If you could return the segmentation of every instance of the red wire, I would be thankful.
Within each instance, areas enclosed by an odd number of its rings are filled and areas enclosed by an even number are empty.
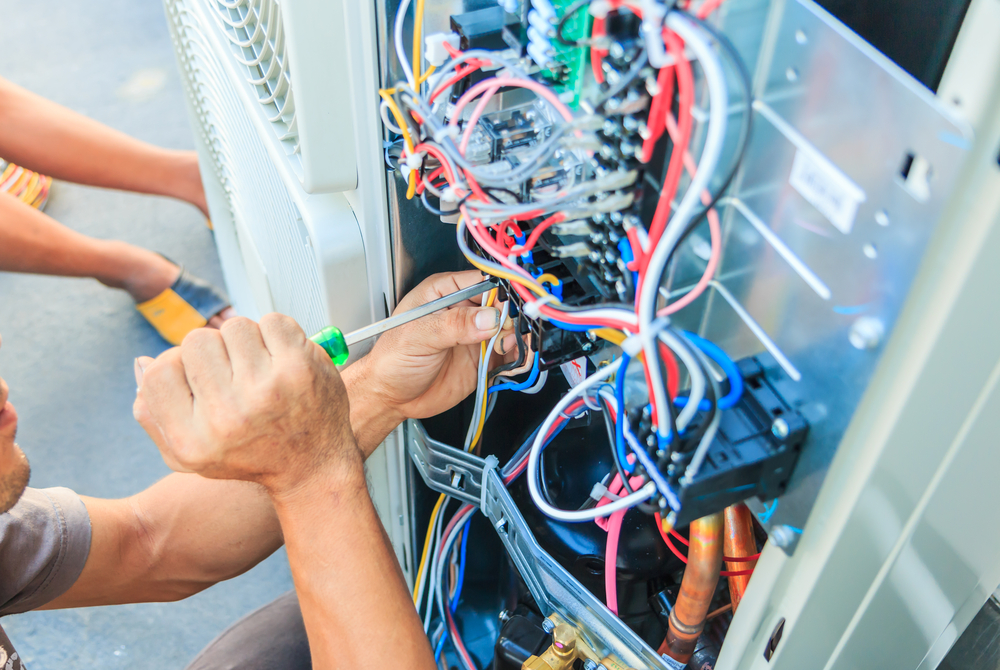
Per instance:
[[[672,529],[669,535],[663,531],[661,517],[659,513],[655,513],[655,518],[657,529],[665,543],[673,554],[679,558],[683,563],[688,564],[687,556],[680,552],[672,542],[669,536],[674,535],[686,545],[690,544],[680,536]],[[755,569],[751,569],[738,571],[720,571],[720,576],[728,577],[750,575]],[[727,557],[723,556],[723,561],[736,562],[746,562],[754,560],[760,556],[759,553],[754,556],[745,558]]]
[[[444,166],[441,166],[436,169],[428,176],[418,183],[416,187],[416,193],[418,194],[422,193],[425,187],[426,182],[432,182],[444,172]]]
[[[710,14],[723,4],[724,0],[706,0],[698,10],[696,14],[697,18],[704,21]]]
[[[558,212],[544,220],[532,230],[522,249],[518,249],[513,253],[524,253],[532,249],[544,231],[554,224],[564,221],[566,217],[563,212]]]
[[[674,81],[673,66],[668,66],[660,69],[657,81],[659,92],[653,99],[648,116],[647,126],[650,133],[649,137],[644,140],[643,145],[641,161],[647,163],[651,160],[655,145],[662,135],[665,129],[663,104],[667,104],[669,108],[673,95]]]
[[[684,43],[673,31],[664,31],[664,37],[668,50],[675,60],[679,102],[678,119],[679,141],[674,144],[666,176],[649,231],[649,236],[652,246],[656,245],[666,226],[671,210],[671,204],[679,183],[683,168],[683,157],[688,148],[693,121],[691,112],[694,102],[694,85],[692,68],[684,53]],[[640,272],[645,271],[645,265]]]
[[[591,64],[594,76],[598,84],[604,84],[604,77],[602,67],[603,58],[608,54],[607,50],[598,49],[592,46],[590,54],[591,58]],[[596,38],[605,36],[605,18],[599,17],[593,18],[591,38],[593,42],[597,41]]]
[[[469,61],[468,66],[463,69],[458,70],[454,75],[440,85],[430,96],[429,101],[433,102],[435,98],[455,83],[462,79],[482,66],[476,61]]]

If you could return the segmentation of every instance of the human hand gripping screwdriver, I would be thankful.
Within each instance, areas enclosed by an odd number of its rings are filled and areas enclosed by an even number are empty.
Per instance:
[[[394,328],[404,325],[417,319],[447,308],[498,287],[494,281],[487,280],[429,302],[397,315],[392,316],[346,334],[334,326],[329,326],[309,338],[324,349],[335,365],[343,365],[349,357],[349,347],[359,342],[369,339]]]

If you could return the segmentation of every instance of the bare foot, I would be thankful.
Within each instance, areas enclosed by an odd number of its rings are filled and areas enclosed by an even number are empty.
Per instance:
[[[127,258],[132,269],[124,281],[107,278],[98,278],[106,285],[126,290],[138,304],[156,297],[175,283],[180,274],[180,268],[159,254],[121,242],[109,241],[108,245],[114,245],[119,259]],[[225,320],[237,316],[233,307],[227,307],[209,319],[207,326],[218,329]]]

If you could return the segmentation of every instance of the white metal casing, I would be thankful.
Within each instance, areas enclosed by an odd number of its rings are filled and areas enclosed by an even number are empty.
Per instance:
[[[238,313],[255,319],[273,310],[294,317],[309,334],[333,323],[347,332],[383,317],[393,300],[380,135],[372,82],[377,81],[373,7],[347,2],[248,0],[164,0],[165,9],[186,92],[210,213],[228,291]],[[377,506],[404,565],[408,522],[402,516],[401,454],[392,435],[367,463],[369,483]],[[224,10],[234,24],[246,23],[238,30],[223,19]],[[247,20],[248,10],[269,20]],[[352,71],[368,77],[365,82],[349,76]]]

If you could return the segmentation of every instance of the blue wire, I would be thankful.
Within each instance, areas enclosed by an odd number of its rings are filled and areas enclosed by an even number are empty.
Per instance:
[[[584,332],[603,327],[596,325],[584,325],[572,324],[550,319],[549,322],[559,328],[574,332]]]
[[[621,356],[621,362],[616,376],[615,389],[615,396],[617,408],[615,427],[616,452],[620,465],[624,471],[630,474],[634,471],[634,464],[628,463],[624,433],[624,416],[625,412],[624,395],[624,387],[626,372],[631,358],[623,352]]]
[[[738,368],[732,360],[723,350],[713,343],[693,333],[686,331],[681,332],[687,339],[721,367],[729,381],[730,389],[726,396],[717,400],[716,404],[719,409],[728,409],[734,406],[741,397],[743,390],[743,380]],[[707,401],[705,407],[699,404],[699,410],[708,410]]]
[[[471,519],[474,514],[470,514],[464,524],[465,528],[463,534],[458,572],[456,580],[457,582],[455,594],[451,602],[450,607],[452,614],[456,611],[462,591],[466,564],[466,553]]]
[[[634,261],[634,254],[630,240],[626,237],[622,237],[618,243],[618,248],[623,261],[627,264]],[[632,272],[633,278],[633,287],[638,286],[638,272]]]
[[[439,641],[435,650],[435,662],[439,661],[444,647],[445,642],[448,640],[449,636],[446,630]]]
[[[492,393],[503,390],[519,391],[531,388],[537,381],[539,374],[539,365],[540,355],[536,352],[529,377],[526,381],[520,383],[508,382],[490,387],[487,393]]]

